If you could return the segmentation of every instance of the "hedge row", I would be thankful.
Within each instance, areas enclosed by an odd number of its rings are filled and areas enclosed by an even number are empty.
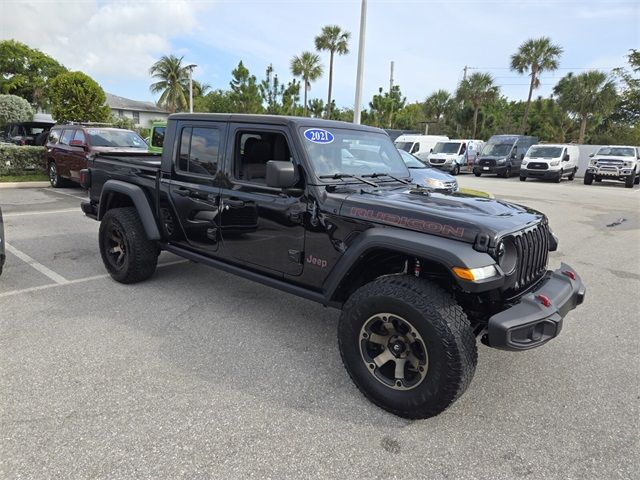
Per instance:
[[[36,146],[0,145],[0,175],[11,175],[34,174],[34,173],[43,174],[47,172],[45,155],[46,147]]]

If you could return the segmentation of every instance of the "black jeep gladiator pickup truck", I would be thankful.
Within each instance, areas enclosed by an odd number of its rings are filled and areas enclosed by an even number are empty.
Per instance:
[[[153,275],[161,249],[341,310],[338,332],[339,347],[347,372],[364,395],[384,409],[406,418],[426,418],[442,412],[464,392],[472,380],[477,361],[476,338],[493,348],[519,351],[541,346],[560,333],[564,316],[584,300],[585,288],[576,271],[564,263],[555,271],[547,270],[548,253],[558,246],[545,215],[519,205],[457,193],[443,194],[410,183],[408,169],[384,130],[341,122],[275,116],[223,114],[176,114],[169,116],[163,154],[94,154],[81,174],[82,185],[89,190],[90,200],[81,206],[85,214],[100,221],[99,247],[106,269],[117,282],[136,283]]]

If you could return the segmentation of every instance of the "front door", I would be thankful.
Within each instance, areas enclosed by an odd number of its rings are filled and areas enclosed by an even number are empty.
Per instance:
[[[176,137],[177,141],[176,155],[173,161],[171,180],[169,190],[172,209],[163,209],[161,213],[165,226],[173,242],[178,243],[205,254],[218,251],[220,236],[220,206],[219,197],[222,171],[217,167],[222,163],[222,158],[226,127],[225,123],[180,121],[177,125]]]
[[[293,144],[286,129],[274,126],[234,124],[230,128],[227,156],[229,160],[227,173],[228,183],[221,189],[221,201],[223,208],[221,215],[221,229],[223,241],[223,256],[234,263],[241,263],[265,272],[277,275],[301,275],[303,267],[304,229],[303,222],[306,205],[306,199],[302,188],[286,190],[271,188],[266,185],[266,164],[269,160],[290,161],[297,163]]]

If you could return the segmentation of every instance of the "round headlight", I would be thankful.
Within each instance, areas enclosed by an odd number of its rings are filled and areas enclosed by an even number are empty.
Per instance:
[[[512,274],[516,268],[517,264],[517,249],[515,243],[510,237],[500,242],[497,248],[497,256],[498,264],[506,275]]]

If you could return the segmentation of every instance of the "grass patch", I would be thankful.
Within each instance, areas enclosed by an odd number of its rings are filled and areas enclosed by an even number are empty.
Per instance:
[[[464,188],[459,188],[459,193],[464,193],[462,194],[470,195],[487,198],[494,198],[492,194],[482,191],[472,189]]]
[[[48,176],[43,174],[26,174],[24,175],[0,175],[0,183],[13,182],[22,182],[43,181],[49,181]]]

